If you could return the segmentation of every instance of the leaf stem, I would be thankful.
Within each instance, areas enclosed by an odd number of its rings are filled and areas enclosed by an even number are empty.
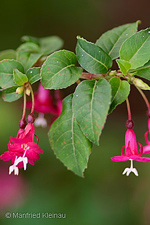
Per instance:
[[[131,120],[131,111],[129,101],[127,97],[126,101],[128,114],[128,120]]]
[[[7,89],[8,88],[1,88],[0,91],[3,91]]]
[[[75,82],[78,84],[80,84],[81,81],[79,79]]]
[[[89,80],[96,79],[104,78],[107,74],[96,74],[84,72],[82,72],[82,76],[81,74],[80,78]]]
[[[84,72],[83,71],[80,77],[82,79],[92,80],[93,79],[98,79],[102,78],[109,79],[116,76],[117,77],[119,77],[127,80],[131,79],[127,76],[125,76],[119,71],[114,70],[114,71],[107,72],[106,74],[96,74]]]

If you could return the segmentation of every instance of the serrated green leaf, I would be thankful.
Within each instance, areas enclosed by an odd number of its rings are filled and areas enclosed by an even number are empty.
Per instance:
[[[89,42],[83,38],[77,37],[78,40],[77,43],[76,49],[77,59],[80,65],[86,70],[91,73],[98,74],[104,73],[105,74],[112,65],[112,61],[109,55],[103,51],[100,47],[97,46],[93,43]]]
[[[111,88],[108,82],[104,79],[100,79],[99,81],[92,80],[88,81],[88,80],[81,82],[77,87],[74,93],[73,98],[73,109],[75,116],[75,117],[81,128],[83,133],[89,140],[97,145],[99,145],[99,137],[101,133],[103,127],[108,113],[111,97]]]
[[[141,67],[136,69],[137,70],[133,70],[130,72],[132,72],[136,75],[140,77],[144,78],[148,80],[150,80],[150,61],[148,61],[145,65]]]
[[[150,28],[147,28],[149,29],[139,31],[126,40],[121,47],[120,52],[120,58],[127,61],[131,64],[131,69],[135,69],[142,66],[147,62],[150,60],[150,53],[149,55],[150,49]]]
[[[11,49],[9,49],[7,50],[1,51],[0,54],[0,61],[2,61],[4,59],[16,59],[16,51]]]
[[[12,59],[8,59],[10,60],[6,60],[0,61],[0,86],[3,88],[8,88],[13,86],[17,86],[16,85],[13,79],[13,71],[14,69],[18,69],[20,72],[24,73],[24,69],[22,65],[17,61]]]
[[[23,94],[16,94],[16,90],[18,86],[14,86],[14,87],[9,88],[3,91],[2,93],[2,97],[4,101],[8,102],[12,102],[17,100],[22,97]]]
[[[124,80],[120,80],[118,77],[115,77],[111,78],[109,82],[111,86],[112,90],[112,96],[111,103],[109,111],[110,114],[116,107],[118,105],[125,101],[128,96],[130,92],[130,86],[128,82]]]
[[[28,77],[24,74],[18,70],[16,69],[14,69],[13,72],[13,77],[14,81],[17,85],[21,86],[25,83],[28,82]]]
[[[23,51],[33,53],[40,53],[40,49],[39,45],[35,44],[37,43],[30,42],[26,42],[28,43],[24,43],[19,46],[17,50],[18,51]]]
[[[51,89],[60,89],[65,88],[71,85],[77,81],[81,75],[82,73],[82,69],[77,67],[75,67],[75,65],[77,61],[76,57],[74,53],[66,50],[60,50],[48,56],[41,69],[41,77],[42,77],[41,81],[44,88]]]
[[[39,59],[42,55],[41,53],[31,53],[23,51],[19,51],[17,54],[17,59],[24,67],[25,72],[35,64]]]
[[[126,39],[127,39],[137,31],[137,28],[140,21],[136,21],[138,22],[123,25],[112,29],[106,32],[96,41],[96,45],[97,45],[103,49],[106,53],[110,55],[111,58],[114,59],[118,58],[119,54],[119,51],[121,46]]]
[[[44,37],[39,39],[40,44],[41,48],[41,53],[44,55],[48,55],[53,52],[62,48],[63,44],[63,40],[57,36],[50,36],[48,37]]]
[[[131,68],[131,64],[127,61],[121,59],[117,59],[116,62],[117,62],[120,69],[123,74],[126,75],[130,68]]]
[[[36,82],[41,79],[40,72],[40,67],[32,67],[34,68],[30,68],[27,72],[26,74],[28,78],[28,80],[30,83],[31,84],[35,83]]]
[[[72,110],[72,95],[68,95],[63,101],[63,109],[61,114],[57,120],[53,123],[48,134],[50,143],[53,150],[56,155],[57,158],[61,160],[68,169],[72,171],[76,174],[80,176],[83,176],[83,171],[84,173],[85,168],[87,168],[88,159],[90,154],[92,145],[89,141],[83,134],[77,123]]]

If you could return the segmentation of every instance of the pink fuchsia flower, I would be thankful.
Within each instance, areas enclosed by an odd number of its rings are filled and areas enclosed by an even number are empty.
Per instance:
[[[147,154],[150,153],[150,141],[148,139],[148,135],[150,135],[150,117],[148,120],[148,129],[145,133],[145,141],[147,145],[143,147],[143,154]]]
[[[58,101],[56,101],[56,105],[55,107],[53,99],[50,93],[50,90],[46,89],[45,90],[40,82],[38,90],[34,95],[35,101],[35,108],[34,106],[35,111],[39,113],[39,117],[35,120],[35,126],[40,126],[45,127],[47,126],[47,122],[45,118],[44,117],[45,114],[50,114],[54,115],[54,119],[55,118],[59,116],[59,111],[60,107]],[[30,102],[27,102],[27,108],[31,108],[32,106],[32,101],[28,101]],[[55,92],[59,90],[55,90],[54,95],[55,97]],[[62,101],[60,98],[59,100],[62,102]]]
[[[53,106],[53,99],[51,95],[50,96],[50,91],[48,89],[44,89],[41,83],[40,82],[39,87],[37,92],[35,92],[34,97],[35,99],[34,100],[35,102],[34,109],[36,112],[43,113],[43,114],[50,113],[55,114],[56,112],[55,108]],[[32,107],[32,101],[28,101],[27,103],[27,107],[30,108]]]
[[[59,90],[55,90],[54,95],[56,103],[56,107],[55,105],[57,113],[56,114],[52,120],[51,121],[50,125],[58,118],[62,111],[62,98],[60,94]]]
[[[34,135],[35,137],[34,130],[34,125],[31,123],[30,123],[24,128],[26,129],[19,129],[18,134],[17,132],[17,137],[10,137],[10,140],[8,144],[8,151],[1,155],[0,158],[1,160],[6,161],[12,160],[12,163],[13,165],[9,167],[9,174],[11,174],[14,170],[14,174],[17,175],[19,174],[19,170],[20,168],[24,168],[25,171],[27,167],[28,162],[29,163],[34,166],[34,162],[40,158],[39,153],[43,153],[43,150],[39,148],[38,143],[38,139],[36,136],[37,140],[37,143],[34,142]]]
[[[125,173],[128,177],[131,172],[133,172],[137,177],[138,175],[137,169],[133,168],[133,160],[143,162],[150,162],[150,157],[141,157],[143,153],[143,146],[139,143],[138,143],[140,147],[140,154],[138,151],[137,143],[135,134],[133,130],[134,129],[127,129],[125,136],[125,145],[122,147],[121,156],[117,156],[111,157],[111,160],[116,161],[114,162],[125,161],[130,160],[131,162],[131,166],[130,168],[126,168],[123,172],[124,175]]]

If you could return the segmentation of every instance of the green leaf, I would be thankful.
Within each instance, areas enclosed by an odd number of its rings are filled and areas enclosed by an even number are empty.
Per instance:
[[[33,53],[40,53],[40,49],[39,45],[35,44],[37,43],[30,42],[26,42],[28,43],[24,43],[19,46],[17,50],[18,51],[23,51]]]
[[[148,80],[150,80],[150,61],[148,61],[145,65],[141,67],[136,69],[137,70],[130,71],[133,72],[134,72],[134,74],[140,77],[144,78]]]
[[[63,101],[63,109],[61,114],[57,120],[53,123],[48,134],[50,143],[53,150],[56,155],[57,158],[61,160],[68,169],[73,171],[76,175],[83,176],[84,169],[88,167],[87,166],[88,159],[91,151],[92,145],[89,141],[83,134],[77,123],[72,110],[72,95],[68,95]]]
[[[40,67],[32,67],[34,68],[30,68],[27,72],[26,74],[28,78],[28,80],[30,83],[31,84],[35,83],[36,82],[41,79],[40,72]]]
[[[130,86],[128,82],[124,80],[123,81],[121,80],[117,77],[112,77],[114,78],[111,78],[109,82],[111,86],[112,90],[112,96],[111,103],[109,111],[110,114],[116,107],[118,105],[125,101],[128,96],[130,92]]]
[[[87,80],[80,83],[77,87],[74,93],[73,98],[73,109],[75,116],[75,117],[81,128],[84,135],[92,142],[98,145],[99,145],[99,137],[101,133],[103,127],[108,113],[111,97],[111,88],[108,82],[104,79],[99,79],[98,81],[94,80],[90,80],[90,81]]]
[[[32,42],[37,44],[40,45],[39,38],[31,36],[28,36],[26,35],[21,37],[21,41],[26,42]]]
[[[77,59],[80,65],[86,70],[91,73],[98,74],[104,73],[105,74],[112,65],[112,61],[109,55],[106,53],[99,47],[93,43],[89,42],[82,38],[78,37],[76,38],[78,39],[76,49]]]
[[[21,51],[20,50],[17,54],[17,59],[24,67],[25,72],[35,64],[39,59],[42,55],[40,54],[42,53],[32,53]]]
[[[13,79],[13,71],[14,69],[18,69],[20,72],[24,73],[24,69],[22,65],[17,61],[12,59],[8,59],[10,60],[6,60],[0,61],[0,86],[3,88],[8,88],[13,86],[17,86],[16,85]]]
[[[150,28],[147,28],[149,29],[139,31],[133,35],[128,39],[124,42],[120,50],[120,58],[127,61],[131,64],[131,69],[135,69],[142,66],[147,62],[150,60]]]
[[[121,46],[126,39],[127,39],[137,31],[137,28],[140,21],[136,21],[138,22],[123,25],[112,29],[104,33],[96,42],[96,44],[100,47],[108,54],[109,54],[112,59],[114,59],[118,58],[119,54],[119,51]]]
[[[22,97],[23,94],[16,94],[16,90],[18,86],[14,86],[14,87],[9,88],[3,91],[2,93],[2,97],[4,101],[8,102],[12,102],[17,100]]]
[[[16,69],[14,69],[13,72],[13,77],[14,81],[17,85],[21,86],[25,83],[28,82],[28,77],[24,74],[18,70]]]
[[[63,40],[57,36],[51,36],[39,38],[34,37],[30,36],[23,36],[22,39],[22,41],[24,41],[28,43],[34,43],[38,45],[39,45],[40,49],[40,53],[42,53],[42,55],[48,55],[53,52],[62,48],[63,44]]]
[[[41,53],[44,55],[48,55],[53,52],[62,48],[63,44],[63,40],[57,36],[50,36],[48,37],[44,37],[39,39],[40,44],[41,48]]]
[[[4,59],[16,59],[16,51],[11,49],[9,50],[5,50],[0,52],[0,61],[2,61]]]
[[[48,56],[41,69],[41,75],[42,79],[41,81],[44,88],[51,89],[60,89],[65,88],[71,85],[77,81],[81,75],[82,73],[82,69],[77,67],[75,67],[75,65],[77,61],[76,57],[74,53],[66,50],[60,50]]]
[[[121,71],[125,76],[131,67],[131,64],[127,61],[120,59],[118,59],[116,60]]]

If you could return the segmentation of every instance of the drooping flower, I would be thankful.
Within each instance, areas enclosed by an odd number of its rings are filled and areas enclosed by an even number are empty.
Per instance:
[[[143,147],[143,154],[147,154],[150,153],[150,141],[148,139],[148,135],[150,135],[150,117],[148,120],[148,129],[145,133],[145,141],[147,145]]]
[[[46,89],[45,90],[40,82],[38,90],[34,95],[35,102],[34,109],[35,111],[39,113],[39,117],[35,119],[35,126],[40,126],[45,127],[47,126],[47,122],[45,118],[44,117],[45,114],[50,114],[54,115],[54,118],[57,118],[60,114],[60,105],[62,105],[62,100],[60,97],[57,101],[56,99],[56,105],[54,105],[54,102],[52,97],[50,93],[50,90]],[[28,101],[27,104],[27,108],[31,108],[32,106],[32,101]],[[55,90],[54,93],[54,98],[56,93],[56,92],[60,90]]]
[[[128,177],[131,172],[133,172],[137,177],[138,175],[137,169],[133,168],[133,160],[143,162],[150,162],[150,157],[142,157],[143,151],[143,146],[139,143],[138,143],[140,147],[140,152],[139,154],[138,149],[136,137],[134,132],[133,129],[127,129],[125,136],[125,145],[122,147],[121,156],[117,156],[111,157],[111,160],[116,161],[114,162],[125,161],[130,160],[131,162],[131,166],[130,168],[126,168],[123,172],[124,175],[125,173]]]
[[[34,135],[35,137],[34,130],[34,126],[32,123],[28,123],[25,129],[19,129],[18,134],[17,132],[17,137],[10,137],[10,140],[8,144],[8,151],[4,152],[4,154],[0,155],[0,159],[4,161],[7,161],[12,160],[12,163],[13,165],[9,167],[9,174],[11,174],[14,170],[14,174],[17,175],[19,174],[19,170],[20,168],[24,168],[25,171],[27,167],[28,162],[29,163],[34,166],[34,162],[40,158],[39,153],[43,153],[43,150],[39,148],[38,143],[38,139],[36,136],[37,142],[36,144],[34,141]]]

